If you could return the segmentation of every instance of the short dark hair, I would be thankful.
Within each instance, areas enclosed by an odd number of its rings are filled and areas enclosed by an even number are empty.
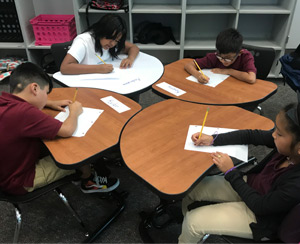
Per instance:
[[[115,58],[116,58],[119,53],[123,50],[125,46],[125,42],[127,34],[127,29],[125,21],[118,15],[116,14],[106,14],[97,22],[92,25],[87,31],[91,32],[93,37],[95,40],[95,49],[96,51],[101,53],[101,55],[103,54],[102,47],[100,43],[100,39],[104,38],[109,39],[113,39],[115,40],[120,33],[122,36],[117,45],[109,50],[110,55]]]
[[[47,73],[40,67],[37,65],[30,62],[26,62],[21,64],[14,69],[11,74],[9,80],[10,88],[10,92],[13,93],[17,93],[15,94],[22,92],[29,84],[33,83],[37,83],[43,90],[45,86],[49,85],[49,94],[53,88],[53,84],[51,79]]]
[[[292,135],[293,136],[292,147],[296,145],[299,141],[300,143],[300,126],[299,122],[300,114],[300,105],[295,103],[292,103],[287,105],[282,109],[282,113],[283,112],[287,122],[286,127],[285,127],[287,131],[289,131]]]
[[[220,54],[237,53],[242,49],[243,40],[243,36],[235,29],[233,28],[229,28],[219,33],[216,40],[216,48],[217,50]]]

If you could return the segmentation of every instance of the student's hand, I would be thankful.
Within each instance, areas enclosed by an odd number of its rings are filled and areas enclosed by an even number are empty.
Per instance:
[[[114,69],[113,65],[111,64],[102,64],[100,65],[101,69],[101,72],[99,73],[111,73]]]
[[[132,67],[133,61],[130,59],[128,58],[126,58],[122,60],[120,66],[121,69],[128,68]]]
[[[69,106],[70,115],[71,113],[73,114],[77,117],[83,112],[82,105],[80,102],[76,101],[72,103]]]
[[[211,154],[214,164],[218,167],[220,171],[224,173],[233,167],[234,167],[233,161],[232,160],[229,156],[229,155],[224,153],[218,152],[216,152]]]
[[[229,75],[229,69],[228,69],[215,68],[210,71],[217,74],[222,74]]]
[[[196,78],[197,78],[198,82],[204,84],[208,83],[209,81],[209,77],[206,76],[199,72],[199,73]]]
[[[213,142],[213,137],[209,135],[203,134],[203,132],[200,138],[201,139],[198,139],[200,132],[196,132],[198,133],[193,134],[191,138],[194,143],[194,145],[199,146],[208,146],[212,144]]]
[[[63,111],[65,111],[65,107],[71,104],[73,102],[70,100],[58,100],[52,101],[54,100],[48,100],[46,106],[54,110]]]

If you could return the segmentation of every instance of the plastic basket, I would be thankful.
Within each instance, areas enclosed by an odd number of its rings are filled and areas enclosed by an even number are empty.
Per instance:
[[[23,39],[17,13],[16,10],[15,4],[13,0],[0,0],[0,42],[23,42]]]
[[[70,41],[74,39],[76,35],[76,30],[75,19],[74,15],[45,15],[41,14],[30,20],[31,25],[32,24],[35,37],[36,41],[35,42],[35,46],[40,45],[49,46],[55,43],[60,43]]]

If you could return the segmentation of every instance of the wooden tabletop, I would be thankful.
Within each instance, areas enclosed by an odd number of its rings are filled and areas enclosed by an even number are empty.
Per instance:
[[[189,125],[202,125],[203,118],[207,109],[206,105],[191,103],[173,99],[169,99],[146,108],[131,119],[125,127],[122,133],[120,141],[121,154],[126,164],[130,170],[149,184],[156,192],[164,197],[183,195],[192,185],[197,183],[205,172],[212,164],[210,153],[199,152],[184,150],[185,143],[189,127]],[[211,127],[239,129],[262,129],[269,130],[274,127],[274,123],[269,119],[235,106],[209,106],[210,110],[205,125]]]
[[[79,88],[78,91],[76,100],[80,102],[83,107],[95,108],[104,110],[104,111],[88,131],[84,137],[57,138],[54,140],[44,141],[44,144],[47,146],[59,167],[66,168],[75,168],[82,164],[86,163],[86,159],[91,159],[100,153],[118,144],[121,131],[128,120],[138,112],[142,108],[139,104],[128,98],[119,94],[103,90],[88,88]],[[68,99],[72,100],[75,92],[75,88],[56,88],[48,95],[49,99],[53,100]],[[112,96],[127,106],[131,109],[122,113],[119,113],[104,103],[100,99],[108,96]],[[43,109],[44,112],[54,117],[59,112],[48,109]]]
[[[156,91],[166,96],[186,101],[194,102],[202,104],[223,105],[240,105],[257,104],[265,100],[272,95],[276,93],[277,89],[277,85],[271,82],[257,79],[255,84],[250,84],[238,80],[232,77],[230,77],[215,87],[211,87],[185,79],[190,76],[184,69],[185,64],[192,61],[192,59],[182,59],[165,66],[165,71],[162,77],[159,81],[152,85],[152,88]],[[157,84],[164,82],[186,91],[186,93],[180,96],[173,95],[157,86]]]

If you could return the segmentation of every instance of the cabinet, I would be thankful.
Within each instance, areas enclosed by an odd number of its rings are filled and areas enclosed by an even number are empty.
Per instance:
[[[137,44],[142,51],[157,57],[164,63],[168,63],[186,57],[196,57],[215,50],[215,39],[219,32],[226,28],[232,27],[238,29],[244,37],[244,43],[260,46],[268,46],[273,47],[276,51],[276,57],[270,75],[271,78],[279,76],[280,67],[276,65],[277,61],[284,53],[295,6],[297,0],[128,0],[129,11],[126,14],[123,10],[113,11],[113,13],[120,14],[126,21],[128,28],[128,34],[127,39],[132,42],[135,28],[141,21],[148,20],[154,22],[160,22],[164,25],[172,28],[175,37],[180,43],[178,46],[171,41],[165,45],[147,44]],[[50,47],[44,46],[35,46],[33,32],[29,20],[39,14],[75,14],[77,33],[83,32],[87,27],[86,16],[85,12],[87,0],[15,0],[24,41],[23,43],[0,43],[0,54],[10,51],[22,53],[31,61],[39,63],[43,54],[48,51]],[[90,23],[94,23],[105,14],[112,11],[90,9],[89,14]]]

